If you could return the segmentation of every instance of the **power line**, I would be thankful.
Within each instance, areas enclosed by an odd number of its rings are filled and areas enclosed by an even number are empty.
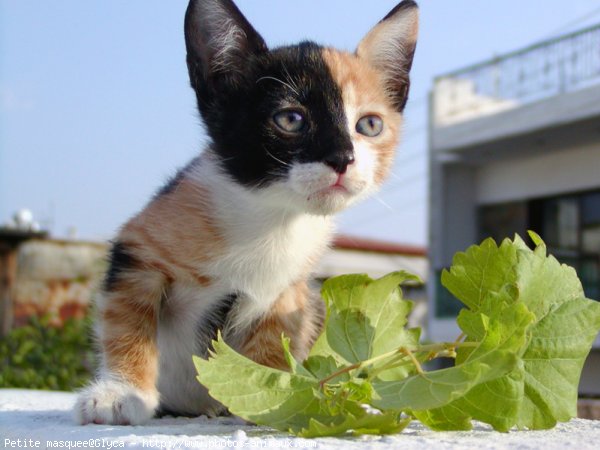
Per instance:
[[[420,125],[422,126],[412,127],[414,128],[409,128],[401,133],[401,136],[400,145],[410,141],[416,137],[420,136],[427,131],[427,126],[425,125]]]
[[[409,189],[426,182],[428,180],[427,173],[423,172],[419,172],[414,174],[410,176],[404,177],[393,183],[390,183],[383,188],[382,192],[387,193],[399,193],[400,191]]]
[[[395,178],[395,180],[385,185],[384,186],[384,191],[387,192],[395,191],[399,188],[407,188],[406,184],[411,183],[417,180],[427,180],[428,171],[419,171],[421,172],[414,173],[409,176],[405,177],[401,177],[392,172],[391,176]]]
[[[595,16],[600,14],[600,7],[593,9],[587,13],[561,26],[547,34],[542,40],[548,39],[554,37],[559,34],[562,34],[567,31],[574,26],[579,25],[587,21],[591,18]]]
[[[406,164],[411,163],[417,160],[420,160],[427,157],[427,153],[420,150],[418,151],[408,152],[402,153],[396,158],[394,163],[395,165],[400,164]]]
[[[381,193],[374,196],[373,199],[385,207],[386,209],[369,215],[363,219],[359,218],[358,222],[349,221],[350,225],[358,224],[381,217],[387,214],[392,214],[397,215],[398,213],[395,207],[390,206],[382,199],[382,195],[389,195],[395,193],[397,193],[400,188],[404,189],[408,187],[404,185],[395,185],[394,189],[385,188]],[[427,204],[427,194],[425,194],[425,198],[418,196],[407,202],[403,202],[401,206],[401,210],[406,210],[408,205],[409,208],[422,204]],[[420,173],[417,173],[409,177],[402,179],[403,183],[413,182],[417,180],[422,181],[428,181],[425,172]],[[372,206],[377,203],[371,202]]]
[[[357,221],[349,221],[345,223],[346,226],[361,227],[366,225],[374,221],[381,220],[387,216],[388,219],[395,218],[399,218],[402,212],[414,210],[416,207],[421,206],[427,208],[428,202],[428,198],[421,198],[417,197],[408,202],[404,203],[396,209],[390,210],[386,209],[373,214],[369,214],[368,216],[359,217]]]

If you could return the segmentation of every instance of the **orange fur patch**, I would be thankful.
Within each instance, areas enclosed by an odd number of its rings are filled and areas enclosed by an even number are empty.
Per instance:
[[[376,153],[378,162],[375,172],[375,180],[378,185],[386,178],[390,170],[398,141],[402,115],[396,111],[390,98],[386,95],[385,82],[382,74],[365,60],[354,54],[327,48],[323,50],[323,57],[330,70],[332,75],[342,92],[342,97],[347,110],[355,111],[355,117],[348,117],[350,131],[353,141],[367,143]],[[354,124],[360,117],[371,114],[379,115],[384,120],[384,132],[375,137],[367,137],[355,131]]]
[[[158,353],[156,347],[156,329],[160,296],[156,293],[146,293],[143,299],[119,293],[118,295],[108,295],[100,312],[102,319],[102,344],[104,348],[105,361],[110,370],[117,373],[133,385],[146,390],[154,389],[157,373],[157,364]]]
[[[121,241],[135,243],[136,256],[150,267],[156,269],[170,279],[178,278],[183,279],[187,278],[203,286],[211,285],[211,279],[198,271],[198,266],[206,261],[218,258],[223,250],[223,239],[211,215],[213,209],[207,189],[188,180],[183,180],[173,192],[157,198],[143,211],[126,224],[120,236]]]
[[[300,282],[285,290],[273,306],[271,310],[250,332],[240,347],[240,352],[258,363],[283,370],[289,369],[284,357],[281,341],[282,332],[290,339],[290,348],[293,355],[299,360],[305,359],[309,351],[320,332],[324,318],[324,304],[320,298],[311,298],[309,289],[305,282]]]
[[[183,180],[173,191],[155,199],[138,215],[125,225],[118,238],[131,257],[133,264],[120,273],[116,282],[109,292],[105,293],[98,309],[101,320],[101,334],[107,368],[121,376],[130,383],[142,389],[150,390],[155,388],[158,366],[158,353],[156,345],[156,335],[158,316],[161,301],[169,284],[176,279],[188,279],[204,287],[210,285],[212,280],[197,269],[201,263],[219,256],[222,248],[222,239],[210,215],[212,208],[208,191],[188,180]]]

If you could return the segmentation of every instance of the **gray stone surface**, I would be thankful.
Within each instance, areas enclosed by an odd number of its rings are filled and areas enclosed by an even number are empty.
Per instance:
[[[472,432],[432,432],[416,422],[412,424],[403,432],[398,435],[308,439],[299,439],[267,428],[247,425],[235,419],[179,418],[154,419],[144,426],[118,426],[96,425],[79,426],[74,423],[71,411],[75,398],[75,394],[54,392],[0,389],[0,448],[32,448],[39,442],[38,448],[76,448],[128,448],[132,449],[157,448],[313,448],[325,450],[341,449],[345,450],[416,449],[541,449],[545,450],[582,449],[596,449],[600,440],[600,421],[576,419],[546,431],[516,431],[508,433],[499,433],[482,424],[476,424]]]

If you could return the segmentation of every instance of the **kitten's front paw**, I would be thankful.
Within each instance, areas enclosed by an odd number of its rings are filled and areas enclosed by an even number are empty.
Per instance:
[[[137,425],[143,423],[152,418],[159,402],[159,397],[156,391],[144,391],[120,382],[109,380],[98,380],[80,392],[74,411],[76,419],[80,424],[94,423],[99,424],[128,425]]]

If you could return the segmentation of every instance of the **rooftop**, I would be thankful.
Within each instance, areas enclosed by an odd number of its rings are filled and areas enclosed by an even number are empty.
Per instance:
[[[437,77],[434,82],[433,94],[434,100],[433,122],[435,126],[441,127],[455,124],[478,117],[494,114],[568,92],[573,92],[600,83],[600,23],[581,30],[558,37],[535,43],[522,49],[481,62]]]

